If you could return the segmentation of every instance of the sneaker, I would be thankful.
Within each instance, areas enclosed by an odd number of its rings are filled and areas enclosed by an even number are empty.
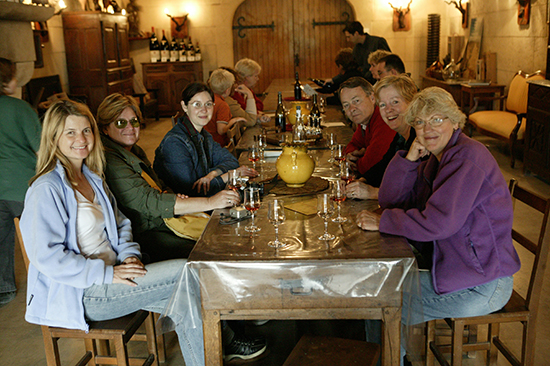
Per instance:
[[[224,360],[229,361],[235,358],[239,358],[244,360],[248,360],[256,357],[264,353],[267,347],[267,343],[265,338],[261,336],[251,337],[244,336],[240,335],[235,335],[233,339],[229,345],[225,346],[225,353]]]

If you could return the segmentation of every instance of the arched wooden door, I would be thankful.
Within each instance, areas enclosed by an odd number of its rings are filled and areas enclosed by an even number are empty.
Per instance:
[[[333,59],[342,47],[349,47],[342,32],[345,21],[353,21],[355,17],[353,10],[346,0],[245,0],[235,12],[233,22],[234,56],[235,62],[242,58],[247,57],[256,60],[262,67],[260,79],[255,89],[256,93],[263,92],[274,78],[294,78],[295,71],[299,71],[301,80],[308,78],[324,78],[336,75],[338,70]]]

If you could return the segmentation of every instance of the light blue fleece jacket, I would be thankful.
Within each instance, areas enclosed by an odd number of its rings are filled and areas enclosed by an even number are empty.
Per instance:
[[[100,259],[88,259],[81,255],[77,242],[76,224],[77,210],[77,203],[74,190],[68,181],[63,166],[58,162],[55,169],[37,179],[27,191],[20,225],[24,244],[30,261],[28,272],[27,307],[25,318],[29,323],[75,329],[89,330],[85,320],[83,302],[83,291],[92,285],[111,284],[113,279],[113,266],[108,266]],[[114,197],[107,189],[102,179],[83,165],[83,172],[90,183],[103,210],[107,235],[117,256],[117,262],[121,262],[131,256],[141,257],[139,245],[132,241],[131,222],[117,209]]]

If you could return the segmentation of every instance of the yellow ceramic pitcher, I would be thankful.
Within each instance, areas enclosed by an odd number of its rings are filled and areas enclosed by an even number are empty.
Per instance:
[[[283,145],[283,151],[277,160],[276,165],[278,176],[288,185],[286,186],[295,188],[304,186],[313,173],[315,165],[314,161],[307,153],[307,145],[303,144],[290,144],[286,145]]]

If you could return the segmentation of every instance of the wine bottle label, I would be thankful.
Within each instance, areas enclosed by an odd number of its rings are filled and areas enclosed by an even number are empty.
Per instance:
[[[160,51],[156,50],[151,50],[150,52],[150,56],[151,62],[158,62],[160,59]]]
[[[187,61],[191,62],[194,61],[195,61],[195,56],[193,55],[188,55],[187,57]]]
[[[168,62],[170,57],[170,52],[167,50],[161,50],[160,53],[161,62]]]
[[[196,53],[195,55],[195,59],[196,61],[200,61],[202,58],[201,53]]]
[[[176,49],[176,51],[170,51],[170,60],[171,62],[175,62],[179,60],[179,53]]]

